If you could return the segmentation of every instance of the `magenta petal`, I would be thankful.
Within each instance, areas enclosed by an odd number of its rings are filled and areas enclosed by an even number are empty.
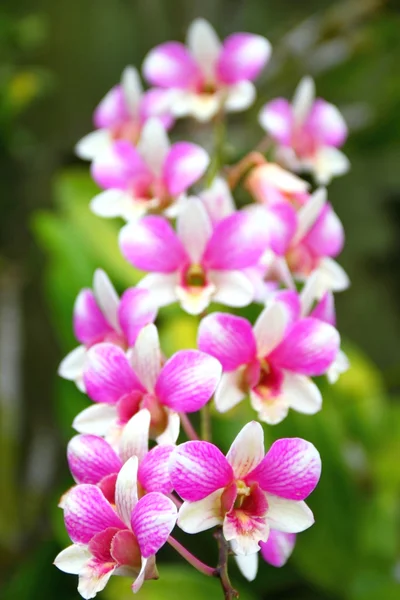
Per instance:
[[[141,99],[140,106],[140,118],[142,123],[151,118],[152,117],[157,117],[163,125],[165,129],[170,129],[174,122],[174,120],[170,110],[171,106],[170,98],[170,94],[168,90],[153,88],[144,93]]]
[[[149,52],[144,61],[143,68],[143,72],[146,79],[153,85],[165,88],[177,88],[188,89],[195,88],[201,79],[201,74],[197,64],[187,49],[183,44],[176,42],[167,42],[156,47]]]
[[[143,489],[147,492],[160,492],[166,494],[170,494],[173,489],[169,473],[169,461],[171,454],[175,447],[171,445],[158,445],[149,451],[145,456],[139,466],[138,475],[138,480]]]
[[[119,518],[98,487],[93,485],[85,484],[74,487],[69,491],[65,500],[64,509],[64,519],[66,528],[69,536],[74,543],[88,544],[94,535],[110,527],[121,529],[126,529],[125,525]]]
[[[209,157],[206,151],[198,145],[187,142],[178,142],[173,144],[166,158],[163,168],[163,179],[170,196],[176,196],[186,191],[192,185],[202,177],[208,167],[209,161]]]
[[[330,204],[326,204],[322,210],[318,218],[301,242],[307,245],[317,256],[325,256],[336,257],[342,250],[344,243],[344,232],[342,223]]]
[[[157,492],[152,492],[147,494],[139,500],[132,513],[131,522],[132,529],[138,542],[143,557],[146,558],[156,553],[166,542],[177,520],[177,509],[174,503],[168,498],[162,494]]]
[[[163,273],[171,273],[179,269],[187,260],[186,253],[181,242],[177,236],[174,230],[167,220],[162,217],[156,216],[148,216],[137,222],[131,223],[122,228],[119,238],[119,242],[122,253],[125,258],[137,268],[144,271]]]
[[[285,312],[286,320],[286,330],[288,330],[295,322],[299,320],[301,311],[301,305],[300,298],[297,292],[290,290],[283,290],[277,292],[272,295],[273,302],[278,302]]]
[[[329,103],[319,97],[315,101],[305,124],[306,128],[312,133],[315,138],[319,140],[322,145],[340,147],[345,141],[347,137],[347,126],[340,112],[333,104]]]
[[[229,270],[242,269],[256,265],[261,256],[267,248],[269,240],[269,235],[265,228],[265,224],[260,220],[258,211],[244,211],[235,213],[220,221],[215,227],[214,232],[207,245],[203,258],[203,262],[208,268],[218,270]]]
[[[279,497],[294,500],[304,500],[315,488],[319,480],[321,471],[321,458],[314,445],[300,438],[284,438],[274,442],[267,454],[254,470],[247,475],[246,482],[257,482],[264,491]]]
[[[326,292],[320,301],[313,310],[310,314],[310,316],[316,319],[320,320],[333,326],[334,328],[336,325],[336,314],[335,309],[334,296],[332,292]]]
[[[113,449],[104,439],[97,436],[96,435],[76,435],[70,440],[67,450],[67,457],[70,470],[76,482],[81,483],[98,484],[100,480],[109,475],[118,472],[122,465],[121,461]]]
[[[83,378],[88,396],[95,402],[102,402],[110,404],[118,402],[123,396],[135,390],[139,390],[143,389],[140,383],[134,373],[122,349],[112,344],[106,343],[102,343],[92,347],[88,352],[87,357],[87,364],[84,370]]]
[[[101,341],[105,336],[113,330],[103,315],[97,303],[93,293],[90,289],[83,289],[78,295],[74,304],[73,317],[73,323],[74,333],[77,340],[86,345],[90,345],[97,341]]]
[[[261,36],[245,33],[235,33],[226,38],[223,44],[221,52],[216,67],[217,76],[220,81],[228,85],[237,83],[245,80],[252,81],[258,76],[270,57],[271,51],[271,46],[267,39]]]
[[[273,566],[277,567],[281,567],[286,563],[294,548],[296,540],[296,534],[292,533],[287,533],[271,529],[267,542],[260,542],[261,554],[264,560]]]
[[[94,115],[94,123],[97,128],[104,128],[108,129],[119,125],[130,119],[130,115],[125,100],[121,85],[116,85],[111,89],[101,101],[95,110]]]
[[[91,169],[92,176],[96,183],[104,189],[117,189],[129,191],[133,184],[139,182],[141,186],[151,185],[152,179],[152,175],[143,159],[133,145],[129,142],[125,140],[119,140],[114,142],[108,150],[102,153],[93,161]]]
[[[239,366],[252,362],[256,357],[256,344],[251,324],[244,318],[224,313],[214,313],[202,319],[198,332],[198,346],[202,351],[215,357],[222,365],[224,371],[231,371],[236,370]]]
[[[306,318],[296,322],[280,345],[269,355],[268,360],[277,367],[305,375],[312,376],[323,375],[335,359],[339,350],[340,344],[340,340],[339,335],[336,329],[330,325],[313,318]]]
[[[280,203],[269,207],[266,211],[266,225],[270,232],[270,247],[277,255],[284,255],[288,249],[290,243],[296,231],[298,222],[295,210],[291,205],[284,203]]]
[[[216,446],[208,442],[202,441],[189,441],[178,446],[171,455],[170,464],[170,474],[172,483],[175,490],[184,500],[193,501],[201,500],[217,490],[226,487],[232,482],[234,477],[233,470],[226,458]]]
[[[220,364],[215,358],[197,350],[182,350],[174,354],[165,364],[158,378],[155,388],[155,392],[161,403],[178,412],[194,412],[203,407],[210,399],[216,388],[221,376],[222,369]]]
[[[283,98],[278,98],[266,104],[262,109],[259,117],[262,127],[280,144],[288,146],[291,144],[294,121],[292,108],[289,102]]]
[[[130,288],[123,293],[118,309],[118,319],[125,336],[128,342],[129,346],[133,346],[139,333],[144,326],[155,321],[157,314],[157,309],[155,305],[152,301],[151,295],[148,290],[141,288]]]

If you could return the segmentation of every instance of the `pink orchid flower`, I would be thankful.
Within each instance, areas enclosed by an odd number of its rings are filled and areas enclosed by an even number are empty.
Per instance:
[[[295,208],[299,208],[305,204],[309,198],[308,189],[310,184],[275,163],[265,162],[265,164],[260,165],[251,170],[245,181],[245,186],[257,202],[269,206],[279,203],[285,203],[289,202],[293,204]]]
[[[157,216],[148,216],[137,222],[126,225],[120,232],[120,248],[125,258],[139,269],[151,272],[138,285],[152,292],[160,307],[180,300],[182,308],[190,314],[200,314],[213,301],[232,306],[246,306],[252,301],[254,294],[253,286],[243,272],[246,268],[256,265],[269,243],[271,227],[267,227],[268,223],[247,211],[239,211],[219,221],[214,228],[201,201],[197,198],[189,198],[177,218],[177,233],[165,219]]]
[[[292,553],[296,542],[296,534],[283,532],[277,530],[271,529],[267,542],[259,542],[260,554],[265,561],[275,567],[283,567]],[[258,553],[246,555],[235,555],[235,560],[239,569],[245,578],[249,581],[253,581],[256,577],[258,569]]]
[[[115,486],[118,474],[126,461],[133,456],[137,456],[138,464],[137,480],[139,497],[150,492],[160,492],[169,495],[173,490],[168,471],[168,462],[171,452],[175,449],[173,445],[157,445],[149,451],[148,444],[151,416],[150,412],[146,409],[142,409],[130,419],[124,428],[115,450],[105,439],[98,436],[87,434],[76,435],[70,440],[67,450],[67,459],[72,476],[77,484],[88,484],[97,485],[111,504],[115,504]]]
[[[115,140],[126,140],[136,145],[143,127],[147,120],[152,117],[158,117],[165,129],[169,129],[173,123],[173,118],[170,111],[168,94],[165,90],[153,88],[143,93],[140,77],[136,69],[132,67],[126,67],[122,74],[121,83],[115,86],[107,93],[94,112],[94,123],[96,130],[83,137],[77,144],[75,150],[79,157],[86,160],[92,160],[97,156],[108,149]]]
[[[61,571],[79,575],[78,591],[84,599],[90,599],[103,589],[113,574],[135,577],[132,590],[137,593],[145,579],[154,579],[158,577],[155,562],[155,554],[166,542],[176,522],[177,512],[175,504],[164,495],[158,492],[152,492],[139,499],[136,482],[138,461],[135,456],[127,461],[118,474],[115,489],[115,506],[106,499],[99,487],[91,484],[80,484],[70,490],[63,505],[65,526],[73,545],[66,548],[55,558],[55,564]]]
[[[278,98],[266,104],[261,111],[259,118],[261,125],[279,145],[278,156],[290,169],[311,172],[319,184],[324,185],[329,183],[332,177],[345,174],[349,168],[349,162],[346,156],[338,149],[345,142],[347,135],[347,129],[345,121],[337,108],[333,105],[320,98],[315,99],[315,86],[313,80],[309,77],[305,77],[301,81],[295,93],[292,104],[283,98]]]
[[[145,59],[143,66],[144,77],[153,85],[172,90],[171,109],[176,117],[191,116],[202,122],[212,119],[221,109],[230,112],[246,110],[254,101],[256,93],[252,81],[256,79],[268,61],[271,53],[271,45],[265,37],[244,33],[236,33],[231,35],[221,44],[216,33],[209,23],[203,19],[196,19],[189,28],[187,38],[187,46],[178,42],[167,42],[151,50]]]
[[[128,221],[139,218],[149,211],[167,211],[168,216],[173,216],[176,205],[183,201],[184,192],[204,175],[209,163],[209,157],[205,150],[196,144],[185,142],[180,142],[170,145],[166,132],[158,119],[149,119],[143,128],[139,142],[136,148],[127,140],[115,141],[108,150],[96,157],[92,164],[92,176],[96,183],[105,190],[92,199],[90,207],[95,214],[104,217],[121,217]]]
[[[191,441],[180,445],[172,452],[170,460],[170,475],[175,490],[185,501],[179,510],[178,525],[187,533],[196,533],[222,524],[224,536],[236,554],[248,555],[259,551],[259,542],[267,542],[271,528],[295,534],[313,525],[313,514],[303,501],[314,489],[320,477],[321,463],[319,453],[311,443],[298,438],[287,438],[276,441],[265,456],[263,430],[259,423],[252,421],[243,428],[234,441],[226,457],[215,445],[204,441]]]
[[[321,409],[322,398],[318,388],[309,377],[325,374],[338,354],[340,341],[338,333],[334,327],[315,318],[300,318],[300,299],[294,291],[277,292],[258,318],[253,328],[245,318],[223,313],[214,313],[204,318],[200,324],[198,335],[198,344],[200,349],[217,358],[223,367],[223,374],[215,395],[215,404],[218,411],[225,412],[240,402],[249,394],[252,406],[258,413],[259,420],[276,425],[286,417],[290,408],[306,414],[313,414]]]
[[[93,291],[87,287],[79,293],[76,299],[73,312],[73,326],[75,337],[81,344],[66,356],[60,364],[58,372],[60,376],[66,379],[75,381],[80,389],[84,391],[82,376],[88,349],[97,343],[104,342],[112,343],[126,349],[134,344],[141,329],[146,325],[153,322],[157,315],[157,308],[148,292],[141,288],[128,288],[120,299],[107,275],[102,269],[96,269],[93,280]]]
[[[151,414],[150,434],[160,443],[175,443],[179,433],[179,412],[196,412],[208,402],[215,390],[221,375],[221,365],[215,358],[196,350],[186,350],[178,351],[162,365],[162,358],[156,326],[150,324],[142,329],[133,348],[127,356],[120,347],[106,343],[98,344],[89,350],[83,378],[89,398],[97,404],[86,409],[76,417],[73,425],[76,430],[83,433],[92,433],[103,436],[112,434],[114,427],[119,431],[139,409],[147,408]]]

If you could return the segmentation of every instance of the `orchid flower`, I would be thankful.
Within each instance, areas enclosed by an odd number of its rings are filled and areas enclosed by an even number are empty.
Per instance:
[[[271,528],[267,542],[259,542],[260,554],[265,561],[275,567],[283,567],[292,553],[296,542],[296,534],[283,532]],[[258,569],[258,553],[246,555],[235,555],[236,564],[243,575],[248,581],[253,581],[256,577]]]
[[[297,209],[305,204],[309,198],[308,190],[309,186],[307,182],[283,168],[276,163],[266,162],[254,168],[253,168],[245,181],[245,186],[257,202],[269,206],[279,203],[284,203],[291,202]]]
[[[243,428],[234,441],[226,457],[215,445],[204,441],[190,441],[179,445],[170,456],[170,474],[174,488],[184,501],[179,511],[178,526],[188,533],[196,533],[222,524],[224,537],[231,545],[236,554],[248,555],[259,551],[259,542],[268,542],[270,528],[289,533],[297,533],[310,527],[314,521],[312,513],[303,500],[313,491],[319,480],[321,465],[319,453],[311,443],[298,438],[287,438],[276,441],[264,456],[263,430],[259,423],[252,421]]]
[[[160,492],[169,495],[173,489],[170,480],[168,468],[168,461],[174,445],[157,445],[149,451],[148,443],[151,415],[147,409],[142,409],[130,419],[124,428],[116,450],[106,440],[98,436],[87,434],[76,435],[70,440],[67,450],[67,459],[72,476],[77,484],[88,484],[97,485],[111,504],[115,504],[115,486],[118,474],[126,461],[133,456],[137,457],[138,463],[137,481],[139,497],[149,492]]]
[[[92,433],[96,435],[110,435],[115,428],[119,431],[140,409],[147,408],[151,414],[150,435],[160,443],[175,443],[179,433],[179,412],[189,413],[200,410],[210,399],[215,390],[221,376],[221,366],[215,358],[196,350],[186,350],[178,351],[162,365],[162,358],[156,326],[150,324],[142,329],[133,348],[127,356],[120,347],[107,343],[96,344],[88,352],[83,377],[88,396],[96,404],[86,409],[77,416],[73,425],[76,430],[82,433]]]
[[[157,308],[148,292],[141,288],[130,288],[124,292],[120,299],[106,273],[100,269],[96,269],[93,280],[93,290],[86,288],[79,293],[76,299],[73,312],[73,325],[75,337],[81,344],[66,356],[60,364],[58,373],[63,378],[75,381],[80,389],[84,391],[82,376],[88,349],[97,343],[104,342],[112,343],[126,349],[134,344],[138,334],[145,325],[154,322],[157,315]]]
[[[139,286],[151,291],[160,307],[180,300],[182,308],[190,314],[200,314],[213,301],[232,306],[246,306],[252,301],[254,294],[253,286],[243,272],[246,268],[256,265],[269,243],[270,233],[265,222],[248,211],[237,212],[219,221],[214,228],[201,201],[197,198],[190,198],[185,204],[177,220],[177,233],[164,218],[156,216],[148,216],[137,222],[126,225],[120,232],[120,248],[125,258],[137,268],[151,273],[141,280]]]
[[[203,19],[196,19],[189,28],[187,38],[187,46],[178,42],[169,42],[162,44],[151,50],[145,59],[143,66],[144,77],[154,86],[171,90],[171,109],[176,117],[191,116],[202,122],[210,120],[220,111],[235,112],[247,109],[254,101],[256,93],[252,81],[256,79],[268,61],[271,53],[271,46],[268,40],[261,36],[244,33],[236,33],[230,36],[221,44],[216,33],[209,23]]]
[[[138,500],[137,477],[138,461],[136,456],[127,461],[118,474],[115,487],[115,506],[108,501],[97,485],[81,484],[71,489],[67,495],[63,506],[65,526],[73,545],[66,548],[55,558],[55,565],[65,572],[79,575],[78,591],[84,599],[94,598],[106,585],[112,574],[135,577],[132,589],[135,593],[139,590],[145,580],[158,578],[155,562],[155,554],[166,542],[176,522],[177,510],[172,500],[158,492],[151,492]]]
[[[266,104],[261,111],[259,118],[261,126],[265,129],[278,144],[278,157],[293,170],[312,172],[318,184],[325,185],[329,183],[332,177],[345,174],[349,168],[349,162],[346,156],[338,149],[345,142],[347,135],[347,129],[345,121],[337,108],[333,105],[320,98],[315,99],[315,86],[313,81],[310,77],[306,77],[301,80],[295,94],[291,105],[285,98],[278,98]]]
[[[205,150],[196,144],[185,142],[180,142],[170,145],[167,135],[160,121],[156,119],[149,119],[143,128],[139,142],[136,148],[127,140],[115,141],[107,150],[96,157],[92,164],[92,176],[96,183],[105,190],[94,197],[91,202],[91,210],[96,214],[103,217],[121,217],[128,221],[139,218],[149,211],[167,211],[170,217],[174,214],[175,205],[182,201],[188,188],[202,177],[209,165],[209,157]]]
[[[222,365],[224,371],[215,395],[215,404],[218,411],[226,412],[245,398],[249,393],[252,406],[258,413],[259,420],[276,425],[286,417],[290,408],[306,414],[313,414],[321,409],[322,398],[317,386],[309,377],[325,374],[337,357],[340,342],[338,333],[334,327],[320,320],[310,317],[300,318],[300,300],[297,294],[291,291],[277,292],[257,320],[254,327],[244,318],[224,313],[214,313],[204,318],[199,326],[198,343],[200,349],[217,358]]]
[[[94,123],[96,130],[83,137],[77,144],[75,150],[77,155],[82,159],[91,160],[109,148],[115,140],[126,140],[136,145],[143,127],[147,120],[152,117],[157,117],[162,123],[165,129],[169,129],[173,123],[173,119],[169,106],[168,94],[165,90],[153,88],[143,93],[139,75],[136,69],[132,67],[126,67],[122,74],[121,83],[115,86],[107,93],[94,112]]]

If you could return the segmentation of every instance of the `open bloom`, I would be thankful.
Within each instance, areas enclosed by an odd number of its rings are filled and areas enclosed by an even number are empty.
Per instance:
[[[173,90],[171,101],[171,109],[176,117],[191,116],[200,121],[207,121],[214,117],[222,108],[226,111],[241,111],[247,109],[255,100],[255,89],[252,81],[257,78],[269,59],[271,52],[270,43],[264,37],[245,33],[236,33],[231,35],[221,44],[216,33],[209,23],[202,19],[197,19],[188,27],[187,46],[177,42],[167,42],[151,50],[145,59],[143,67],[144,76],[152,85]]]
[[[218,359],[223,367],[223,374],[215,395],[216,408],[221,412],[225,412],[237,404],[249,394],[252,406],[258,413],[259,419],[270,424],[280,423],[286,416],[290,407],[305,414],[315,414],[321,407],[322,399],[318,388],[309,377],[325,374],[338,354],[340,341],[338,333],[334,327],[317,319],[309,317],[300,318],[300,300],[294,291],[277,292],[257,319],[254,328],[245,318],[223,313],[214,313],[204,318],[199,326],[198,341],[199,348]]]
[[[267,247],[271,236],[265,222],[248,211],[237,212],[219,221],[214,228],[201,201],[197,198],[190,198],[185,204],[177,218],[177,233],[164,218],[156,216],[148,216],[137,222],[128,224],[120,231],[120,245],[122,253],[126,259],[139,269],[152,272],[138,284],[154,293],[155,300],[161,306],[180,300],[182,308],[190,314],[199,314],[213,301],[232,306],[245,306],[253,300],[254,290],[248,278],[244,275],[243,270],[256,264]]]
[[[119,298],[109,278],[103,270],[96,269],[93,280],[93,290],[86,288],[79,293],[76,299],[73,312],[73,326],[75,337],[81,344],[72,351],[64,358],[59,367],[59,376],[75,381],[80,389],[84,390],[82,375],[88,349],[97,343],[104,342],[112,343],[124,349],[134,345],[138,334],[145,325],[153,322],[157,315],[157,308],[150,295],[147,291],[141,288],[130,288]]]
[[[320,98],[315,99],[315,87],[312,79],[307,77],[302,79],[295,93],[292,104],[283,98],[278,98],[266,104],[261,111],[259,119],[261,125],[279,145],[278,155],[291,169],[312,172],[317,182],[323,185],[328,184],[332,177],[346,173],[349,168],[349,162],[346,156],[338,149],[345,142],[347,135],[347,128],[343,117],[335,106]]]
[[[91,160],[109,148],[112,143],[117,140],[127,140],[133,144],[137,143],[143,126],[148,119],[156,116],[167,130],[174,123],[169,107],[168,93],[164,90],[155,88],[143,93],[139,75],[136,69],[128,66],[123,72],[120,84],[113,87],[106,95],[95,110],[93,119],[96,130],[83,137],[77,144],[75,149],[78,156],[84,159]]]
[[[179,433],[179,412],[196,412],[209,401],[219,381],[221,373],[221,365],[215,358],[196,350],[183,350],[177,352],[163,364],[156,326],[151,324],[142,329],[133,348],[128,355],[120,348],[108,343],[97,344],[89,350],[83,377],[88,396],[97,404],[84,410],[74,421],[74,428],[81,432],[104,435],[112,433],[113,428],[121,429],[140,409],[147,408],[151,415],[150,434],[160,443],[175,443]]]
[[[275,567],[283,567],[292,553],[296,542],[296,534],[283,532],[271,528],[267,542],[260,542],[260,554],[265,561]],[[257,575],[258,567],[258,553],[246,555],[235,555],[235,560],[239,569],[245,578],[249,581],[253,581]]]
[[[164,545],[176,522],[177,511],[174,502],[159,492],[151,492],[138,500],[136,477],[137,473],[137,457],[132,457],[127,461],[118,474],[115,491],[115,506],[106,499],[99,487],[89,484],[78,485],[70,490],[63,505],[65,526],[73,545],[66,548],[55,558],[55,565],[65,572],[79,575],[78,591],[84,599],[92,598],[105,587],[112,574],[135,577],[132,589],[136,593],[146,579],[158,578],[155,562],[155,554]]]
[[[186,533],[196,533],[222,524],[225,539],[230,542],[235,553],[245,555],[259,552],[259,542],[267,542],[271,528],[284,532],[295,533],[302,531],[313,524],[313,515],[303,500],[313,491],[320,477],[321,463],[319,453],[311,443],[298,438],[287,438],[276,441],[265,456],[262,425],[254,421],[247,424],[236,437],[226,457],[221,452],[215,445],[202,441],[192,441],[182,444],[175,449],[170,458],[170,473],[174,489],[185,501],[179,511],[178,524]]]
[[[168,468],[168,461],[174,445],[157,445],[149,451],[148,443],[151,414],[147,409],[142,409],[130,419],[124,428],[119,441],[115,449],[103,438],[89,434],[82,434],[74,436],[68,444],[67,453],[68,462],[71,473],[77,484],[90,484],[99,486],[108,501],[115,505],[115,486],[118,474],[126,461],[133,456],[137,457],[138,463],[137,481],[139,497],[149,492],[161,492],[169,495],[172,491]]]
[[[91,203],[91,208],[94,213],[103,217],[121,217],[127,220],[137,219],[150,210],[157,211],[171,210],[190,186],[200,179],[205,172],[209,163],[209,157],[205,150],[196,144],[181,141],[171,145],[159,119],[151,119],[144,125],[139,143],[136,149],[129,141],[123,140],[114,142],[107,151],[98,156],[92,164],[92,175],[97,184],[105,190],[96,196]]]

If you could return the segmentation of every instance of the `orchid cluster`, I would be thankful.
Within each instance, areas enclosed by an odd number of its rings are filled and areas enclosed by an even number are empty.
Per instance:
[[[338,108],[315,96],[314,84],[308,76],[301,81],[291,104],[281,97],[265,104],[258,118],[264,132],[260,145],[234,165],[224,165],[224,144],[210,150],[190,141],[169,142],[168,132],[178,118],[191,117],[210,129],[225,123],[228,113],[249,109],[256,96],[254,82],[266,65],[272,50],[267,38],[236,32],[221,43],[212,27],[201,18],[190,25],[186,43],[167,42],[151,50],[143,63],[143,76],[152,87],[143,93],[138,71],[126,67],[120,83],[110,90],[94,112],[95,130],[77,143],[78,156],[91,160],[91,174],[101,190],[91,201],[90,209],[100,217],[124,219],[118,240],[124,259],[146,275],[119,297],[105,271],[95,271],[92,289],[84,289],[77,295],[72,322],[78,345],[60,364],[60,375],[75,382],[92,403],[72,423],[78,433],[68,444],[68,464],[76,484],[63,495],[60,504],[71,543],[54,561],[59,569],[79,576],[78,591],[84,599],[94,598],[113,575],[131,576],[135,593],[147,579],[157,579],[156,554],[167,543],[203,574],[220,578],[225,598],[238,597],[228,577],[228,557],[233,555],[242,574],[251,581],[257,574],[258,555],[277,568],[284,564],[293,550],[297,534],[314,524],[313,514],[304,501],[317,485],[322,467],[319,453],[312,444],[298,437],[279,439],[265,452],[263,426],[279,424],[292,409],[309,416],[321,410],[322,396],[313,378],[325,375],[332,384],[348,366],[336,326],[333,294],[349,286],[347,275],[335,260],[344,243],[343,228],[322,187],[315,188],[299,176],[305,172],[319,187],[348,170],[348,161],[339,149],[348,134]],[[161,350],[156,320],[164,306],[174,303],[198,321],[198,349],[181,349],[169,358]],[[246,423],[225,455],[211,440],[210,401],[218,412],[226,413],[241,402],[249,402],[256,420]],[[190,535],[213,528],[220,549],[216,568],[202,562],[171,534],[175,526]],[[254,303],[259,315],[253,325],[239,309]],[[202,412],[203,433],[200,438],[188,414]],[[246,200],[239,208],[234,196],[238,186]]]

